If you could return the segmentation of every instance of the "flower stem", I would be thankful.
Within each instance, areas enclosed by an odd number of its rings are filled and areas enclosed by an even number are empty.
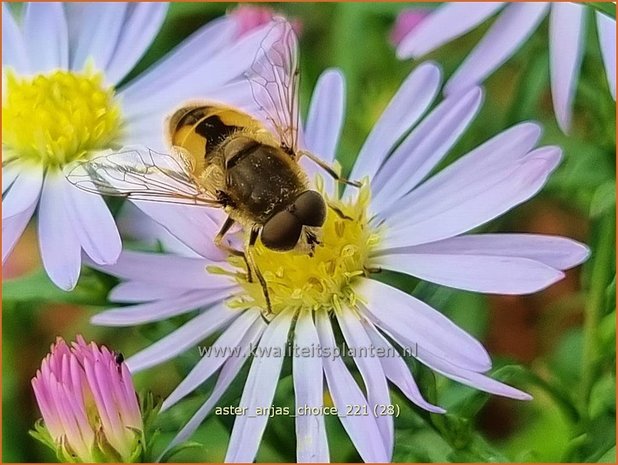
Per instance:
[[[603,314],[605,298],[605,293],[611,279],[612,265],[614,258],[612,247],[615,235],[615,216],[610,214],[601,219],[599,227],[597,243],[593,253],[590,280],[590,289],[585,309],[583,360],[581,395],[582,414],[586,418],[590,394],[598,366],[599,356],[598,344],[599,342],[598,327]]]

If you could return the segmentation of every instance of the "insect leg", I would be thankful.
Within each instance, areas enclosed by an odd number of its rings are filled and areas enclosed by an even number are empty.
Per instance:
[[[236,222],[229,215],[225,221],[217,235],[215,236],[214,241],[215,245],[233,255],[242,257],[246,265],[247,269],[247,281],[252,283],[253,279],[251,269],[246,254],[242,251],[233,248],[223,242],[223,239],[225,235],[233,225]]]
[[[271,321],[265,316],[268,315],[272,315],[272,306],[266,281],[254,260],[253,250],[259,234],[261,226],[255,225],[251,228],[247,248],[247,257],[251,266],[253,269],[262,287],[264,297],[266,302],[267,310],[266,315],[262,312],[262,317],[267,324]]]
[[[305,156],[311,160],[323,169],[332,177],[338,182],[356,187],[361,187],[361,183],[357,181],[351,181],[346,179],[342,177],[328,164],[312,153],[308,151],[300,151],[300,156]]]

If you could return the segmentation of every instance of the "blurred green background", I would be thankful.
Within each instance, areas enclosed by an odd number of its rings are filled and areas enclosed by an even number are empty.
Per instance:
[[[393,396],[403,412],[396,420],[395,462],[458,461],[615,462],[615,106],[608,91],[594,27],[587,29],[586,53],[575,101],[574,128],[570,137],[563,136],[555,123],[549,90],[547,20],[523,48],[487,81],[484,109],[444,163],[448,163],[515,122],[531,119],[540,121],[545,129],[542,143],[561,145],[565,155],[562,165],[537,197],[483,228],[492,231],[522,231],[566,235],[591,245],[593,257],[582,267],[569,271],[565,280],[533,296],[485,296],[435,287],[389,275],[385,277],[428,301],[484,342],[495,361],[494,376],[533,393],[535,400],[527,403],[487,396],[434,375],[419,366],[413,365],[425,394],[450,410],[444,417],[423,413],[393,390]],[[178,322],[168,321],[137,328],[110,329],[90,326],[87,319],[106,305],[105,296],[115,280],[85,269],[78,288],[70,294],[56,289],[41,271],[34,228],[29,228],[4,269],[3,294],[3,462],[29,462],[54,461],[54,457],[27,434],[39,416],[29,382],[57,334],[71,341],[78,333],[130,355],[171,330]],[[301,102],[305,112],[313,86],[322,70],[334,66],[342,68],[347,78],[347,117],[338,157],[346,172],[373,124],[402,81],[418,63],[398,61],[388,37],[397,13],[406,8],[434,9],[436,4],[372,3],[262,3],[301,23]],[[234,3],[173,3],[161,33],[133,74],[146,68],[200,26],[236,7]],[[192,439],[202,444],[178,453],[173,460],[203,462],[223,460],[233,418],[210,416]],[[165,397],[199,357],[193,352],[136,376],[137,389]],[[257,461],[296,461],[292,418],[278,417],[270,420]],[[427,57],[440,63],[448,77],[489,26],[484,25]],[[211,386],[159,417],[162,432],[156,441],[160,450],[204,399]],[[333,462],[360,460],[336,419],[327,420]],[[293,405],[293,391],[289,367],[285,364],[274,405]],[[222,400],[225,404],[238,402],[242,382]]]

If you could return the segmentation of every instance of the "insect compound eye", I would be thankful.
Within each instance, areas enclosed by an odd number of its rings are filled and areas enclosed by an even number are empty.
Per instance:
[[[304,225],[314,227],[318,227],[324,225],[326,214],[326,205],[321,195],[315,191],[309,190],[300,194],[296,199],[291,210],[295,217]]]
[[[301,234],[302,228],[302,224],[293,214],[286,210],[284,210],[271,217],[263,226],[261,234],[261,240],[264,245],[271,250],[284,251],[293,249],[297,244]]]

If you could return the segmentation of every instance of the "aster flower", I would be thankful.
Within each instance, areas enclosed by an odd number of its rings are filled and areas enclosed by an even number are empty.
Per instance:
[[[537,28],[544,18],[549,14],[549,43],[552,98],[558,124],[565,133],[570,129],[574,96],[584,50],[585,30],[593,10],[586,5],[564,2],[539,2],[512,4],[504,2],[467,2],[463,3],[447,3],[437,9],[419,25],[414,28],[402,39],[397,50],[398,57],[402,59],[413,58],[417,59],[470,31],[498,12],[498,17],[481,41],[463,62],[445,86],[445,94],[452,94],[469,88],[480,83],[504,63],[521,47]],[[596,26],[608,83],[612,98],[616,100],[616,20],[600,12],[595,12]]]
[[[253,101],[248,87],[240,76],[252,62],[265,28],[255,30],[238,40],[236,21],[227,17],[214,21],[198,31],[170,54],[137,78],[117,88],[152,42],[164,19],[167,8],[166,3],[42,3],[26,4],[21,22],[7,6],[3,3],[3,91],[2,114],[3,149],[3,261],[8,257],[38,206],[38,234],[43,266],[54,283],[66,291],[72,289],[79,278],[82,250],[97,264],[115,263],[121,249],[121,241],[113,219],[102,198],[86,194],[72,187],[65,179],[63,168],[71,162],[87,159],[100,150],[132,142],[163,148],[163,121],[170,109],[187,98],[196,96],[235,103],[240,106]]]
[[[144,444],[143,424],[137,397],[127,365],[104,346],[98,346],[93,342],[87,343],[80,335],[70,347],[62,338],[58,338],[31,382],[44,421],[38,424],[35,434],[54,449],[61,462],[135,462],[141,459]]]
[[[221,333],[209,350],[165,401],[162,408],[167,410],[218,373],[218,379],[208,399],[183,428],[170,447],[188,439],[232,383],[250,355],[254,356],[239,405],[249,413],[236,417],[225,461],[253,462],[269,417],[251,413],[271,407],[289,336],[293,341],[293,373],[296,407],[321,410],[326,386],[344,427],[364,461],[379,462],[391,460],[394,437],[393,416],[374,416],[376,406],[390,404],[388,380],[418,406],[432,412],[445,412],[424,399],[399,351],[403,350],[438,373],[479,390],[516,399],[530,399],[530,395],[487,376],[492,360],[481,344],[439,312],[414,297],[379,281],[378,269],[393,270],[453,288],[496,294],[524,294],[539,291],[564,277],[563,271],[582,262],[588,254],[586,246],[566,238],[528,234],[465,234],[534,196],[560,161],[559,147],[536,147],[542,130],[530,121],[515,126],[490,139],[437,174],[429,175],[471,123],[482,102],[482,89],[475,87],[463,94],[449,96],[428,113],[441,85],[440,69],[429,62],[418,67],[402,85],[367,138],[350,177],[368,180],[360,190],[349,187],[341,198],[333,181],[316,178],[316,183],[339,213],[328,211],[321,242],[312,255],[273,252],[257,244],[256,261],[269,286],[274,316],[268,325],[261,316],[266,306],[260,285],[247,281],[243,262],[234,256],[220,263],[203,257],[124,251],[114,266],[97,267],[123,280],[110,294],[111,301],[130,303],[93,316],[94,325],[129,326],[158,321],[201,307],[199,314],[179,328],[127,360],[131,371],[143,370],[178,356],[213,334]],[[330,70],[320,78],[312,100],[305,129],[305,146],[328,162],[333,162],[344,114],[344,81],[339,71]],[[299,462],[322,462],[330,459],[323,415],[296,415],[297,458]],[[334,329],[338,325],[363,380],[364,388],[356,382],[339,352]],[[368,415],[345,415],[347,405],[367,406]],[[182,240],[185,232],[179,228],[175,234]],[[318,169],[306,165],[313,177]],[[373,348],[377,351],[368,357],[366,349]]]

